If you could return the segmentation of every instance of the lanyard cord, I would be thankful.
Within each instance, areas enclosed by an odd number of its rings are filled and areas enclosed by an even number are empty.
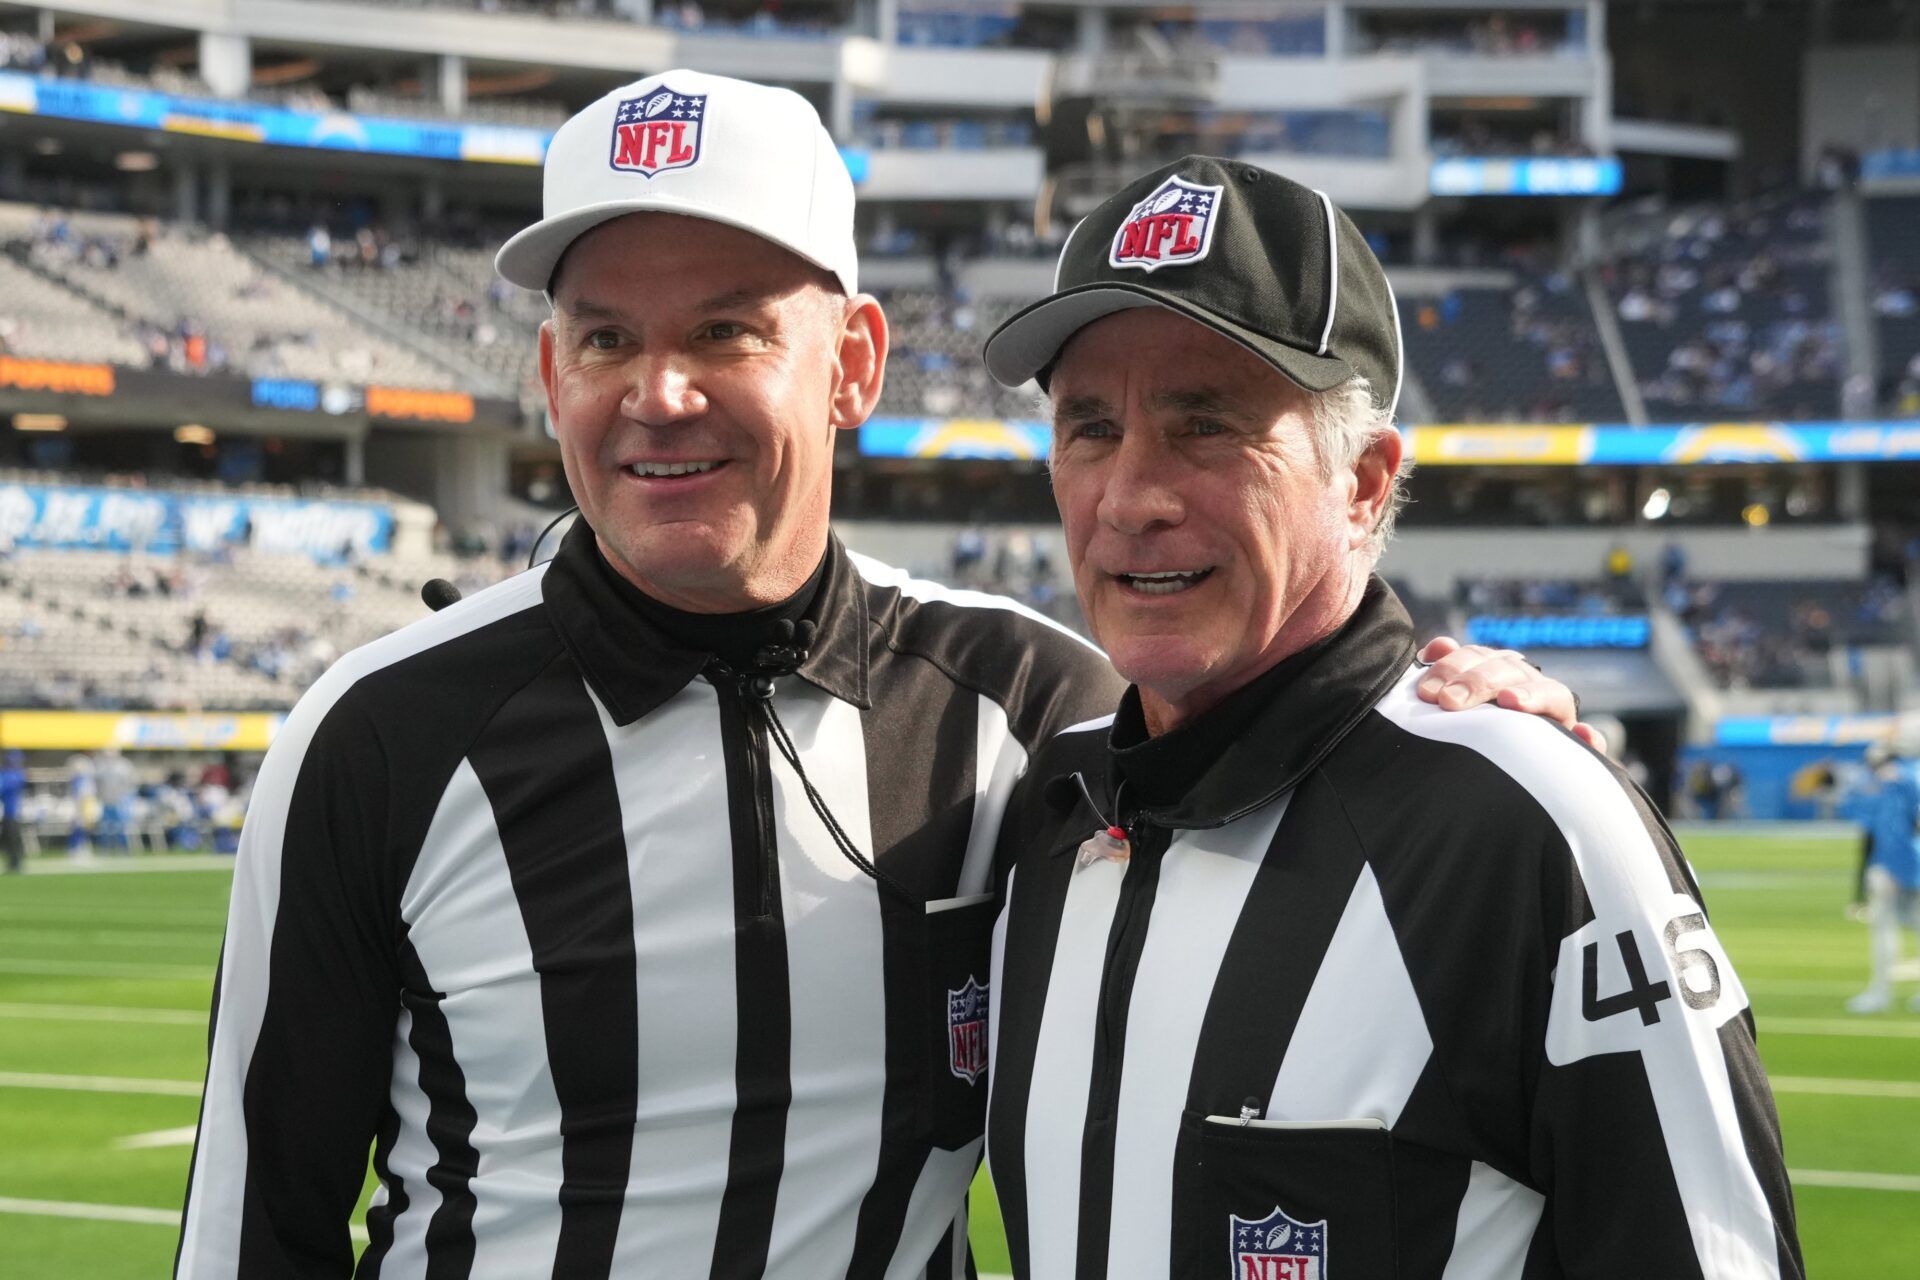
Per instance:
[[[1093,798],[1082,773],[1076,771],[1073,776],[1089,806],[1109,831],[1121,831],[1124,835],[1125,829],[1118,822],[1107,818]],[[1113,807],[1114,819],[1121,817],[1120,799],[1127,781],[1123,778],[1114,791]]]
[[[784,619],[775,626],[775,640],[757,652],[753,671],[746,682],[777,750],[799,778],[808,801],[844,857],[864,874],[909,902],[918,899],[890,875],[877,867],[852,841],[808,776],[797,750],[773,703],[774,677],[792,674],[807,660],[816,625],[808,619],[797,624]]]

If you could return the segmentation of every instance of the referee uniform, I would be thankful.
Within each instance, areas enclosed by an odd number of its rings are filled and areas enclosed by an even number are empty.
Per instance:
[[[994,840],[1009,793],[1033,746],[1118,696],[1116,679],[1096,650],[1006,600],[925,584],[830,545],[806,616],[819,630],[805,654],[777,644],[734,666],[675,644],[603,559],[580,521],[553,560],[347,656],[300,701],[261,768],[238,860],[177,1275],[191,1277],[342,1277],[355,1270],[348,1226],[372,1149],[379,1178],[360,1277],[922,1277],[945,1280],[968,1272],[963,1197],[980,1155]],[[782,747],[789,738],[800,770],[846,838],[843,850]]]
[[[1795,1277],[1803,1275],[1774,1108],[1757,1058],[1747,997],[1705,917],[1696,885],[1664,824],[1616,768],[1540,719],[1486,709],[1451,715],[1418,700],[1411,624],[1390,591],[1375,578],[1357,612],[1335,636],[1276,665],[1208,716],[1149,740],[1134,690],[1113,717],[1067,730],[1038,755],[1006,822],[1010,903],[996,943],[997,1001],[989,1151],[1018,1275],[1036,1280],[1286,1280],[1572,1276]],[[1127,826],[1131,860],[1080,860],[1075,847],[1110,820]]]

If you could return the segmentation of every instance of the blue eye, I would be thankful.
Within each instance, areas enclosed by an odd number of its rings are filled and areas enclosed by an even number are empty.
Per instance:
[[[596,350],[611,350],[618,344],[619,336],[613,330],[599,329],[586,334],[585,345]]]

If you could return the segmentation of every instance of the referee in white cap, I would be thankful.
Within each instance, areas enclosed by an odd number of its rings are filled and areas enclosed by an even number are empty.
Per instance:
[[[811,106],[793,93],[677,69],[616,90],[563,125],[545,160],[545,217],[501,250],[501,274],[552,299],[539,359],[567,475],[582,512],[554,560],[347,656],[300,701],[262,767],[238,860],[177,1272],[182,1277],[672,1277],[958,1277],[969,1270],[964,1198],[982,1149],[995,843],[1008,793],[1041,742],[1111,703],[1120,686],[1092,647],[1006,600],[943,589],[845,551],[827,527],[833,439],[871,414],[881,390],[888,328],[876,300],[858,292],[851,179]],[[1484,651],[1449,659],[1468,699],[1516,682],[1571,719],[1564,688]],[[378,1182],[358,1260],[348,1229],[371,1149]]]

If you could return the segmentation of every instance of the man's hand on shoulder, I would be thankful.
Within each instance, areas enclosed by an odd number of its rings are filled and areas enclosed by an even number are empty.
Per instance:
[[[1419,697],[1448,711],[1464,710],[1490,702],[1504,708],[1539,715],[1559,722],[1595,751],[1605,754],[1607,746],[1604,734],[1578,719],[1578,701],[1569,686],[1544,674],[1515,650],[1461,644],[1448,636],[1430,640],[1416,655],[1431,668],[1416,686]]]

